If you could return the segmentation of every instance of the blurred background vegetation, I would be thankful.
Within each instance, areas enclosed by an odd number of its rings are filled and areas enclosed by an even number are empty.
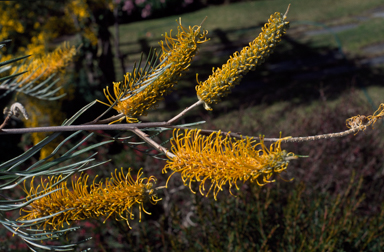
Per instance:
[[[178,90],[166,98],[157,109],[150,112],[142,121],[160,121],[168,119],[196,100],[195,88],[195,75],[199,72],[199,80],[207,79],[213,67],[220,67],[234,51],[239,51],[257,36],[262,26],[273,12],[285,12],[288,4],[292,4],[288,16],[291,27],[271,58],[254,72],[250,72],[224,101],[214,106],[212,113],[198,108],[182,119],[184,123],[205,120],[203,128],[230,131],[255,136],[278,137],[281,131],[283,136],[305,136],[346,130],[345,119],[358,114],[369,115],[384,101],[383,69],[384,57],[384,3],[378,0],[267,1],[197,0],[119,0],[86,0],[82,1],[18,1],[0,2],[1,22],[1,40],[12,39],[8,46],[2,49],[2,61],[17,55],[32,54],[34,58],[52,50],[65,41],[77,47],[82,45],[72,65],[61,74],[59,85],[63,85],[68,95],[57,103],[47,103],[22,95],[9,95],[0,101],[3,106],[17,98],[35,115],[35,122],[24,122],[25,126],[58,125],[84,105],[95,99],[106,101],[101,90],[115,81],[121,81],[125,72],[132,70],[134,63],[152,47],[158,48],[162,34],[176,28],[179,16],[184,26],[199,24],[208,15],[203,27],[209,30],[211,41],[204,44],[188,72],[178,84]],[[292,161],[283,177],[291,183],[278,178],[275,183],[262,187],[248,183],[244,184],[234,197],[224,190],[215,202],[213,197],[205,198],[198,194],[194,195],[174,175],[167,190],[160,193],[163,201],[147,209],[152,215],[144,215],[141,223],[133,221],[131,231],[125,223],[109,219],[104,225],[102,220],[77,223],[83,227],[79,232],[67,235],[73,242],[90,236],[94,238],[80,248],[90,247],[96,251],[299,251],[380,251],[384,244],[383,195],[384,157],[383,122],[378,122],[373,129],[343,138],[300,143],[283,144],[282,148],[307,157]],[[117,167],[133,167],[134,173],[143,166],[145,175],[155,175],[162,186],[167,178],[161,171],[165,162],[146,155],[147,146],[134,147],[124,142],[116,142],[100,148],[97,156],[99,160],[114,160],[108,164],[90,171],[91,175],[107,176]],[[45,136],[32,135],[18,136],[2,136],[1,149],[8,151],[0,159],[4,161],[30,147]],[[0,229],[0,247],[2,251],[25,250],[22,241]],[[104,106],[99,104],[77,123],[90,121],[104,111]],[[100,132],[88,144],[108,139],[119,132]],[[169,139],[171,131],[155,137],[160,143]],[[11,127],[22,127],[22,122],[14,120]],[[35,162],[46,154],[41,153],[30,162]]]

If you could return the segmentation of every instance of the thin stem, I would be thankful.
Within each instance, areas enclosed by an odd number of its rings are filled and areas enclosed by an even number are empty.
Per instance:
[[[103,120],[99,120],[100,117],[104,115],[104,114],[100,116],[92,121],[84,124],[82,125],[102,124],[104,124],[119,120],[120,119],[126,116],[122,113],[119,114],[114,116],[113,116],[109,118]]]
[[[183,111],[168,121],[168,124],[173,124],[175,122],[188,112],[188,111],[201,104],[203,104],[203,101],[200,100],[198,101],[192,105],[183,110]]]
[[[357,132],[361,129],[358,128],[354,128],[354,129],[347,130],[342,132],[325,134],[317,135],[313,136],[299,137],[294,137],[285,139],[280,142],[298,142],[311,141],[325,139],[339,137],[343,137],[350,134]],[[275,142],[281,139],[277,138],[264,138],[264,141],[271,141]]]
[[[201,27],[206,20],[207,18],[207,16],[206,16],[201,23],[200,26]],[[181,21],[180,22],[181,24]]]
[[[289,13],[290,5],[292,4],[289,4],[285,13],[283,17],[287,17],[288,11]]]
[[[1,129],[0,135],[3,134],[18,134],[40,132],[60,132],[69,131],[88,130],[92,131],[101,130],[129,130],[152,127],[178,128],[181,129],[192,129],[190,128],[177,126],[173,126],[168,122],[152,122],[150,123],[142,123],[122,124],[108,125],[102,124],[84,125],[62,126],[38,127],[25,128],[13,129]],[[337,133],[332,133],[312,136],[300,137],[296,137],[288,138],[281,141],[283,142],[297,142],[310,141],[345,136],[349,134],[355,133],[361,129],[359,128],[352,129]],[[221,131],[220,134],[224,136],[228,135],[232,137],[239,138],[244,138],[246,137],[256,139],[260,139],[259,137],[251,136],[246,136],[236,133]],[[212,133],[218,133],[218,131],[201,129],[200,132],[201,134],[208,135]],[[264,141],[269,142],[275,142],[281,139],[279,138],[264,138]]]
[[[91,122],[82,125],[62,126],[35,127],[14,129],[5,129],[0,132],[0,134],[19,134],[39,132],[62,132],[67,131],[90,130],[131,130],[134,128],[161,127],[167,127],[176,121],[190,110],[195,107],[203,103],[202,101],[198,101],[189,107],[184,110],[173,118],[167,122],[160,122],[142,123],[120,124],[111,125],[99,124],[97,123],[107,123],[118,119],[124,116],[122,113],[104,120],[98,121],[99,117]]]
[[[2,129],[6,126],[11,118],[11,116],[9,113],[8,115],[5,119],[4,121],[0,126],[0,131],[4,131]]]
[[[173,158],[175,157],[175,155],[167,150],[167,149],[157,143],[150,138],[148,137],[149,136],[137,128],[133,128],[135,129],[130,130],[134,133],[150,145],[159,151],[165,153],[168,157]]]
[[[345,136],[349,134],[355,133],[360,130],[362,129],[359,128],[354,128],[342,132],[325,134],[317,135],[313,136],[299,137],[294,137],[285,139],[280,142],[297,142],[310,141],[324,139],[332,138],[337,137],[341,137]],[[260,139],[259,137],[251,136],[246,136],[236,133],[227,132],[223,131],[220,131],[220,135],[225,136],[230,136],[236,138],[247,138],[245,137],[256,139]],[[199,133],[205,135],[209,135],[212,133],[218,133],[218,131],[201,129]],[[262,139],[266,142],[276,142],[282,139],[280,138],[264,138]],[[191,129],[186,127],[173,126],[167,126],[168,128],[189,129]]]
[[[21,134],[25,133],[44,132],[62,132],[67,131],[90,130],[92,131],[97,130],[131,130],[134,128],[160,127],[168,127],[168,122],[151,122],[149,123],[137,123],[125,124],[103,125],[83,125],[61,126],[37,127],[24,128],[14,129],[3,129],[0,134]]]

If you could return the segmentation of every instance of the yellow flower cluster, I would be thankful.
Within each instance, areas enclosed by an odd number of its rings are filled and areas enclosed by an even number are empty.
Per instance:
[[[18,72],[29,71],[21,76],[19,81],[23,80],[27,78],[31,80],[35,79],[39,77],[39,82],[47,78],[52,74],[56,72],[61,71],[67,66],[69,62],[71,62],[76,54],[76,49],[74,46],[70,46],[65,41],[62,45],[57,48],[52,52],[35,59],[29,64],[25,64],[20,67]]]
[[[32,179],[30,189],[28,191],[24,183],[24,191],[28,194],[27,201],[57,189],[62,189],[34,201],[27,207],[21,210],[27,214],[19,218],[19,220],[32,220],[38,218],[50,216],[42,225],[45,231],[47,228],[57,230],[63,228],[65,223],[71,225],[70,221],[75,221],[106,216],[105,220],[114,215],[117,220],[125,220],[129,226],[129,219],[133,219],[133,206],[138,205],[141,221],[141,210],[150,215],[144,208],[144,202],[150,201],[153,205],[162,199],[157,198],[153,187],[156,180],[153,176],[146,178],[141,178],[143,173],[139,171],[136,181],[133,179],[129,172],[125,175],[122,168],[121,172],[114,171],[116,173],[104,182],[94,183],[88,187],[87,183],[88,177],[86,174],[72,183],[73,190],[69,190],[67,186],[67,182],[63,182],[56,186],[50,187],[62,177],[50,178],[48,182],[41,181],[41,190],[39,186],[35,187]]]
[[[0,41],[7,40],[5,39],[10,39],[9,37],[11,33],[15,31],[18,33],[24,33],[25,29],[20,21],[19,22],[20,18],[18,13],[20,6],[19,4],[15,4],[11,1],[2,1],[0,5],[0,13],[1,17],[0,24],[1,28],[0,35]]]
[[[45,80],[54,73],[60,72],[64,72],[65,68],[73,59],[76,54],[76,50],[74,46],[70,46],[64,42],[61,46],[57,47],[53,52],[44,54],[45,48],[33,47],[35,48],[27,50],[38,54],[39,56],[34,59],[28,64],[23,64],[18,70],[18,72],[28,71],[19,77],[19,82],[24,80],[28,82],[28,81],[36,80],[36,84]],[[32,116],[32,120],[25,121],[25,127],[36,127],[41,126],[42,123],[47,123],[43,118],[47,115],[49,115],[49,121],[50,125],[56,125],[65,119],[65,115],[56,108],[61,106],[61,101],[51,101],[51,106],[49,106],[36,99],[29,99],[29,105],[35,109],[29,112]],[[40,153],[40,160],[51,154],[51,152],[57,147],[55,146],[59,143],[55,140],[42,149]],[[32,134],[33,144],[36,144],[42,140],[47,136],[47,133],[40,132],[36,132]],[[57,93],[59,95],[64,94],[64,90],[60,89]],[[17,66],[12,68],[12,72],[16,71]],[[61,84],[59,83],[57,87]]]
[[[65,13],[69,16],[74,15],[80,20],[82,20],[87,18],[90,16],[89,13],[90,10],[86,0],[71,0],[65,7]]]
[[[117,100],[119,101],[113,108],[126,116],[127,122],[136,122],[138,117],[142,115],[146,115],[148,109],[154,107],[157,102],[164,99],[163,96],[173,91],[175,85],[184,71],[187,70],[193,58],[196,54],[198,49],[198,44],[203,43],[208,40],[206,39],[207,31],[202,30],[200,26],[194,26],[187,29],[182,26],[179,20],[178,33],[174,39],[171,35],[172,29],[169,35],[165,34],[165,43],[161,40],[162,54],[159,60],[163,63],[155,68],[159,70],[166,68],[160,75],[156,77],[156,80],[142,91],[136,92],[143,84],[136,85],[135,80],[137,80],[135,74],[129,73],[126,74],[124,84],[120,82],[113,83],[114,87],[114,94],[115,98],[113,98],[108,89],[104,89],[104,93],[111,105]],[[143,77],[142,83],[149,80],[145,77],[147,73],[138,72],[138,76]],[[134,94],[132,97],[124,96],[124,90],[128,89],[129,95]]]
[[[96,46],[98,43],[98,39],[96,34],[94,30],[90,27],[85,27],[84,30],[83,34],[85,38],[86,38],[90,41],[93,46]]]
[[[287,16],[277,12],[275,14],[271,15],[269,20],[262,29],[262,31],[257,38],[246,47],[244,47],[240,53],[236,52],[234,54],[221,69],[217,68],[204,83],[198,81],[196,88],[198,98],[205,102],[205,109],[212,110],[207,104],[214,104],[219,102],[221,97],[223,97],[229,94],[231,89],[241,81],[242,77],[250,71],[255,70],[256,66],[262,64],[265,60],[273,51],[277,43],[281,42],[281,38],[285,33],[289,26],[289,22],[285,21]]]
[[[272,182],[271,178],[273,174],[280,173],[286,169],[290,160],[297,157],[292,153],[288,153],[284,150],[281,150],[281,140],[271,145],[269,149],[264,145],[263,138],[259,143],[255,144],[256,141],[249,138],[238,140],[234,140],[228,136],[224,137],[219,132],[213,133],[207,137],[202,135],[196,130],[185,131],[184,136],[179,135],[179,130],[175,131],[171,141],[172,145],[171,151],[176,156],[169,160],[163,170],[166,174],[168,169],[174,171],[167,180],[175,173],[181,173],[181,178],[186,186],[188,182],[192,192],[191,184],[196,181],[200,182],[199,189],[200,193],[204,195],[206,181],[210,182],[210,186],[206,196],[213,189],[215,200],[218,193],[224,189],[222,187],[228,183],[231,189],[233,184],[238,190],[237,181],[255,181],[260,185]],[[262,177],[262,182],[258,180]]]
[[[27,48],[22,52],[26,55],[32,55],[35,59],[44,57],[46,53],[46,41],[50,41],[50,39],[56,35],[52,34],[49,34],[45,31],[43,31],[31,38],[31,43],[27,45]]]

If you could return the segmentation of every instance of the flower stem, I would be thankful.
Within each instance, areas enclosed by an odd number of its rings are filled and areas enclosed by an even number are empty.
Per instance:
[[[170,124],[173,124],[175,122],[189,111],[195,107],[201,104],[203,104],[203,101],[200,100],[198,101],[192,105],[188,107],[181,112],[177,115],[171,119],[166,123]]]
[[[134,133],[150,145],[157,150],[166,154],[168,157],[173,158],[175,157],[175,155],[167,150],[167,149],[157,143],[150,138],[148,137],[149,136],[137,128],[133,128],[135,129],[130,130]]]

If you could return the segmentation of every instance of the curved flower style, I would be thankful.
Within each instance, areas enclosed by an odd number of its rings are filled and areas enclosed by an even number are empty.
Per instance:
[[[290,159],[298,158],[292,153],[288,153],[284,150],[282,150],[280,145],[283,138],[271,145],[269,149],[264,145],[263,138],[259,143],[255,144],[256,141],[251,138],[247,138],[239,140],[234,140],[228,136],[224,137],[220,135],[220,131],[217,133],[212,133],[208,137],[200,135],[198,130],[185,131],[184,136],[179,135],[178,129],[171,140],[172,146],[171,151],[175,154],[174,158],[170,159],[164,168],[162,173],[167,173],[168,169],[173,171],[168,180],[176,172],[180,173],[185,186],[189,182],[189,186],[192,192],[191,184],[195,181],[200,182],[199,189],[200,193],[204,195],[206,181],[210,181],[211,185],[206,195],[206,197],[213,188],[215,200],[218,192],[223,190],[222,187],[228,182],[231,190],[233,184],[238,190],[237,181],[255,181],[260,185],[264,185],[275,180],[270,180],[273,174],[283,172],[287,167]],[[258,177],[262,178],[263,184],[259,181]]]
[[[208,32],[201,29],[201,26],[194,26],[187,29],[181,25],[181,19],[179,21],[178,33],[174,39],[171,35],[172,29],[169,35],[165,34],[165,42],[161,41],[160,43],[163,52],[160,58],[161,64],[155,68],[156,71],[164,71],[156,77],[150,75],[147,77],[147,73],[139,72],[138,74],[126,73],[124,83],[118,82],[113,83],[114,99],[108,88],[104,89],[104,93],[110,104],[105,105],[111,106],[118,99],[117,103],[113,108],[126,116],[127,122],[137,122],[136,118],[142,115],[146,115],[148,109],[154,107],[157,102],[164,99],[163,96],[173,91],[175,85],[184,71],[187,70],[193,58],[196,54],[198,49],[198,44],[206,42],[207,40],[206,36]],[[154,81],[142,91],[137,91],[141,87],[153,77]],[[140,84],[136,83],[137,77],[143,78]],[[124,95],[124,91],[128,89],[128,95]]]
[[[346,120],[346,126],[351,129],[358,129],[358,131],[362,130],[364,131],[367,127],[371,125],[373,126],[377,120],[383,118],[384,116],[384,103],[381,103],[379,107],[373,114],[373,115],[366,116],[362,115],[358,115],[350,118]]]
[[[286,14],[283,15],[277,12],[275,14],[271,15],[269,20],[262,29],[262,31],[256,39],[252,42],[250,42],[248,47],[244,47],[240,53],[236,52],[233,55],[221,69],[217,68],[209,77],[206,81],[200,83],[197,79],[198,84],[196,87],[197,95],[199,99],[205,102],[205,107],[208,111],[212,109],[207,105],[217,103],[225,96],[231,92],[231,89],[241,81],[242,77],[250,71],[254,71],[257,65],[264,63],[265,59],[271,54],[276,46],[281,40],[281,36],[285,34],[289,26],[289,22],[286,22]]]
[[[132,206],[138,205],[141,221],[141,210],[150,215],[144,208],[144,202],[149,201],[155,205],[159,200],[154,192],[153,186],[156,181],[155,177],[141,178],[143,173],[140,170],[135,181],[128,170],[128,174],[124,175],[123,168],[119,173],[115,169],[115,175],[111,174],[111,178],[106,180],[104,186],[102,182],[94,183],[88,187],[87,183],[88,177],[87,175],[82,176],[74,182],[72,180],[72,186],[73,190],[69,190],[67,186],[67,182],[63,182],[56,186],[51,187],[62,177],[51,177],[48,182],[41,181],[42,188],[34,187],[32,179],[29,192],[24,183],[24,191],[28,194],[27,200],[35,198],[50,192],[53,193],[32,202],[28,207],[21,210],[27,214],[19,218],[19,220],[32,220],[38,218],[51,216],[42,224],[45,231],[47,227],[57,230],[64,227],[64,223],[70,225],[70,221],[82,220],[92,218],[97,218],[101,216],[107,216],[104,221],[114,214],[117,220],[125,220],[129,226],[128,220],[133,219]],[[54,191],[58,189],[62,190]]]

